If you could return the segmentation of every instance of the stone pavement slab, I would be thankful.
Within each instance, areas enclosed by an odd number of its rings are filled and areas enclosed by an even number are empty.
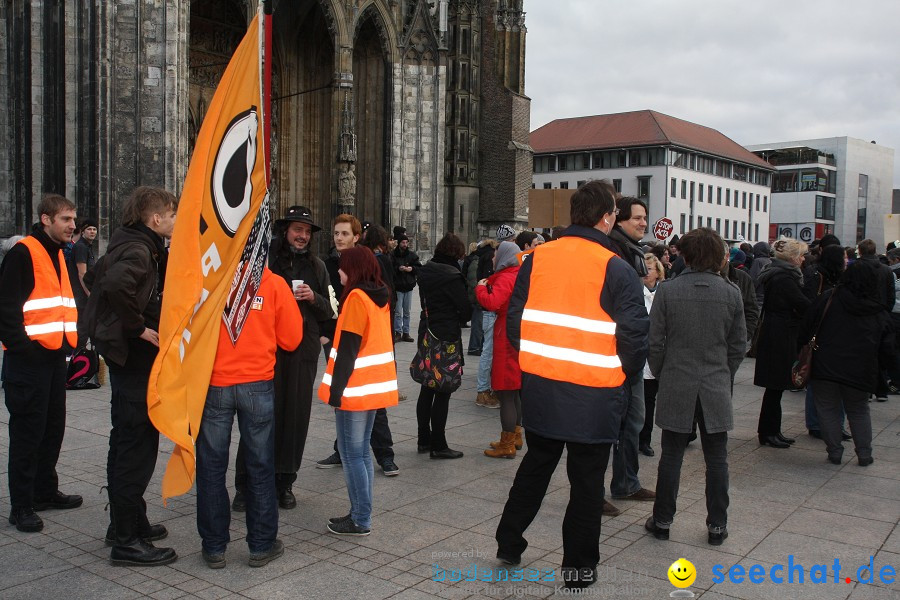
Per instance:
[[[172,446],[163,439],[155,474],[147,494],[150,521],[165,523],[171,534],[163,543],[177,548],[179,561],[162,568],[112,567],[102,540],[108,521],[104,485],[109,426],[109,387],[69,393],[66,435],[58,468],[63,491],[84,495],[84,506],[71,511],[42,511],[45,527],[40,534],[24,534],[7,525],[0,527],[0,598],[346,598],[375,599],[561,597],[560,581],[512,581],[515,571],[508,569],[502,581],[464,581],[469,566],[499,574],[493,535],[522,454],[512,460],[489,459],[481,453],[499,434],[499,411],[474,406],[478,357],[468,357],[462,387],[452,396],[447,435],[450,445],[466,454],[461,460],[437,461],[416,452],[416,387],[407,369],[416,345],[402,342],[396,348],[401,389],[408,399],[388,411],[400,475],[388,479],[376,468],[373,532],[368,538],[339,539],[325,531],[326,518],[348,513],[349,502],[341,469],[316,469],[314,462],[330,454],[335,436],[333,410],[314,400],[308,443],[295,489],[299,507],[280,513],[280,534],[286,555],[259,570],[248,567],[243,515],[234,515],[225,570],[209,570],[201,560],[194,491],[163,505],[159,499],[160,480]],[[642,530],[653,503],[615,500],[623,515],[603,519],[598,582],[585,595],[600,598],[664,598],[674,589],[665,575],[669,565],[681,556],[691,560],[699,571],[692,592],[708,600],[741,598],[900,599],[900,583],[860,583],[856,569],[872,560],[877,571],[887,564],[900,571],[900,397],[893,395],[887,403],[871,403],[875,463],[867,468],[857,466],[851,441],[847,443],[842,466],[828,464],[823,443],[806,435],[802,393],[783,394],[784,432],[798,440],[788,451],[758,446],[755,431],[762,391],[752,385],[754,360],[747,359],[737,375],[734,394],[735,428],[729,435],[730,494],[729,539],[718,549],[706,544],[703,457],[698,441],[686,449],[677,514],[668,543],[655,540]],[[569,496],[563,455],[539,514],[526,535],[530,545],[523,556],[523,568],[557,572],[562,560],[561,526]],[[713,567],[760,566],[767,572],[776,564],[787,564],[790,557],[805,568],[806,583],[713,581]],[[8,515],[8,412],[0,409],[0,514]],[[850,582],[809,583],[810,568],[833,564],[837,558]],[[658,430],[654,431],[655,458],[640,456],[642,486],[654,489],[660,448]],[[238,436],[236,425],[231,449],[234,457]],[[444,571],[444,581],[435,581],[437,570]]]

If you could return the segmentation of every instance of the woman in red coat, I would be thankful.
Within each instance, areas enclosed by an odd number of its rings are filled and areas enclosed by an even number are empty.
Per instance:
[[[494,329],[494,346],[491,376],[491,387],[496,391],[501,403],[501,423],[502,429],[500,441],[491,443],[492,449],[483,451],[486,456],[497,458],[513,458],[522,446],[522,433],[521,424],[522,414],[519,393],[521,386],[521,371],[519,366],[518,351],[512,347],[507,337],[506,318],[509,303],[519,269],[518,257],[519,247],[514,243],[505,241],[500,244],[495,253],[494,260],[494,275],[480,281],[475,290],[477,300],[485,310],[498,313]]]

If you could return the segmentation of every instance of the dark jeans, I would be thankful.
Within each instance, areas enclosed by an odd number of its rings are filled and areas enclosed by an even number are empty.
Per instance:
[[[645,423],[644,394],[643,373],[639,372],[627,380],[629,394],[627,400],[627,405],[618,444],[613,454],[612,461],[612,476],[610,484],[610,495],[614,498],[624,498],[639,491],[641,487],[638,475],[639,468],[638,451],[638,443],[640,432]]]
[[[764,393],[760,413],[758,424],[758,435],[766,437],[771,436],[775,436],[781,433],[781,426],[782,416],[781,401],[783,390],[769,389],[767,388]]]
[[[200,429],[196,444],[197,472],[197,525],[203,548],[209,554],[224,553],[230,538],[229,530],[231,521],[229,496],[226,487],[226,478],[233,421],[236,412],[241,438],[246,450],[245,463],[247,470],[246,510],[247,542],[251,553],[263,553],[271,549],[278,531],[278,511],[274,480],[274,384],[269,380],[223,387],[209,386]]]
[[[107,467],[107,477],[110,502],[115,505],[120,504],[140,509],[141,515],[145,514],[144,494],[153,474],[156,465],[159,443],[159,433],[148,417],[147,390],[150,368],[124,368],[107,361],[111,387],[111,428]]]
[[[529,545],[523,535],[537,514],[564,448],[568,449],[566,467],[570,488],[570,497],[562,526],[563,548],[562,567],[593,568],[599,563],[599,542],[603,501],[602,484],[609,459],[610,444],[587,444],[561,441],[543,437],[530,430],[525,430],[527,451],[518,469],[495,536],[500,552],[519,557]]]
[[[857,456],[863,458],[872,457],[872,428],[868,402],[868,392],[830,381],[814,380],[815,406],[819,416],[822,439],[825,443],[829,456],[840,458],[843,452],[842,433],[843,414],[845,410],[850,427]]]
[[[417,401],[416,410],[418,425],[418,445],[427,446],[436,451],[447,449],[448,445],[445,436],[445,430],[449,408],[450,393],[439,393],[422,386]]]
[[[65,384],[67,367],[64,353],[60,352],[56,354],[44,353],[38,361],[15,353],[5,352],[3,369],[5,402],[10,414],[9,421],[9,461],[8,472],[11,508],[32,508],[35,499],[47,499],[59,489],[56,467],[65,431],[66,415],[66,395]]]
[[[695,420],[699,425],[702,448],[706,465],[706,483],[705,490],[707,510],[706,524],[711,527],[723,527],[727,525],[727,517],[729,480],[727,460],[727,432],[707,433],[700,403],[698,398],[695,413]],[[690,433],[681,433],[662,429],[662,454],[659,461],[656,494],[653,510],[653,518],[658,525],[666,526],[672,523],[675,513],[684,453]]]
[[[659,388],[659,383],[657,379],[648,378],[644,380],[644,393],[645,415],[644,424],[639,436],[639,444],[650,446],[654,424],[654,418],[656,399]]]
[[[467,352],[481,352],[484,340],[482,316],[483,316],[483,310],[480,305],[476,302],[473,308],[471,320],[471,325]]]

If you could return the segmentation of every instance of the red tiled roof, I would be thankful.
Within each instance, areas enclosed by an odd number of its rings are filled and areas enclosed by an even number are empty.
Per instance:
[[[555,120],[530,133],[530,143],[536,154],[595,150],[655,145],[673,145],[726,158],[771,170],[773,167],[717,130],[650,110]]]

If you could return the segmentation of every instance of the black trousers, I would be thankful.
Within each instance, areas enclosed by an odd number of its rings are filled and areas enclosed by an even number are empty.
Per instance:
[[[159,444],[159,433],[150,420],[147,405],[147,388],[152,362],[143,361],[123,367],[107,361],[112,391],[111,402],[111,416],[112,428],[110,434],[107,473],[110,502],[115,506],[126,506],[136,510],[141,520],[145,519],[146,507],[143,497],[155,469]]]
[[[522,555],[528,544],[523,535],[537,514],[564,448],[568,451],[566,468],[570,486],[570,497],[562,526],[563,548],[562,567],[595,568],[599,561],[599,542],[603,501],[603,482],[611,444],[588,444],[569,442],[545,438],[526,428],[527,451],[518,469],[495,536],[500,551],[512,555]]]
[[[9,421],[9,460],[8,473],[11,507],[15,509],[32,507],[35,499],[47,499],[59,489],[56,468],[65,431],[66,417],[66,363],[64,353],[42,353],[38,360],[15,353],[5,352],[3,369],[5,402],[10,414]]]
[[[418,446],[430,446],[431,450],[441,451],[448,448],[445,433],[446,423],[448,418],[450,393],[440,393],[422,386],[418,397],[416,409],[418,428]]]
[[[758,424],[758,434],[765,437],[777,435],[781,433],[781,426],[782,416],[781,401],[784,390],[767,388],[764,393],[761,406]]]
[[[644,378],[644,385],[645,418],[644,425],[639,435],[639,445],[650,445],[652,437],[652,433],[654,425],[654,419],[656,399],[659,388],[659,383],[657,379],[649,378]]]

